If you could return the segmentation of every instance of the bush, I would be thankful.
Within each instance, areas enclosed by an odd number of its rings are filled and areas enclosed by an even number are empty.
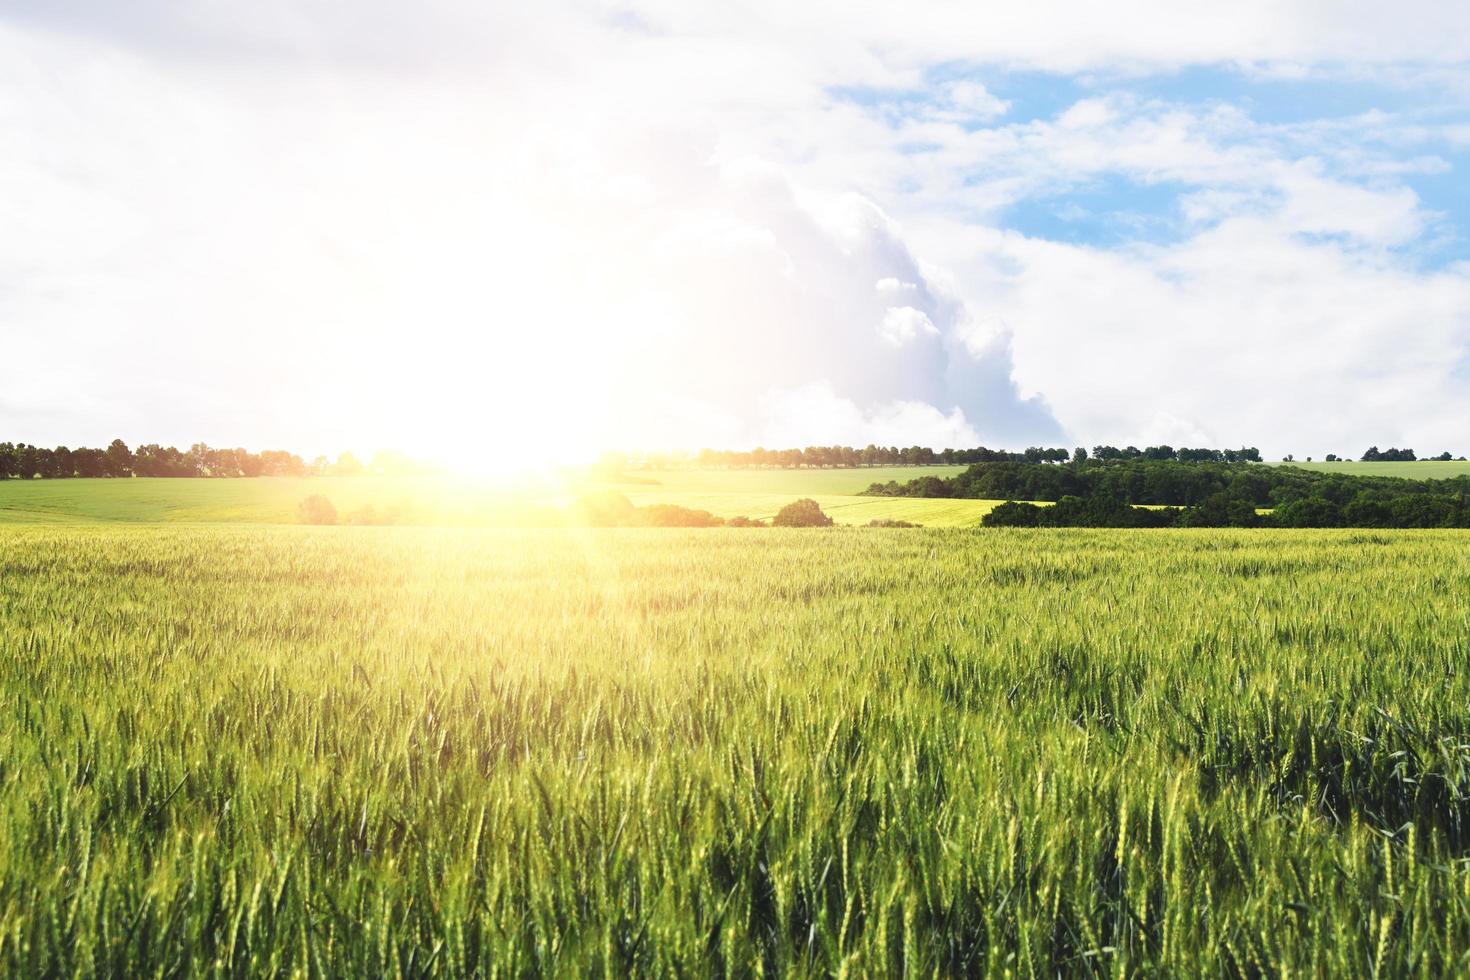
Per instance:
[[[764,522],[741,515],[734,517],[728,519],[725,523],[727,527],[738,527],[742,528],[751,527],[763,527],[767,526]]]
[[[337,513],[336,509],[329,499],[321,495],[311,495],[301,502],[298,509],[301,522],[305,524],[318,525],[333,525],[337,523]]]
[[[1274,525],[1282,527],[1313,528],[1326,528],[1342,526],[1340,510],[1334,502],[1320,497],[1313,496],[1290,501],[1282,506],[1275,509],[1272,516]]]
[[[635,507],[628,498],[621,494],[610,492],[585,494],[576,503],[574,510],[577,523],[600,527],[610,527],[627,526],[634,523]]]
[[[832,518],[824,514],[816,501],[809,498],[803,498],[781,508],[773,520],[773,525],[780,527],[819,527],[830,526],[834,523]]]
[[[635,509],[632,522],[640,526],[661,527],[721,527],[725,522],[708,511],[693,509],[671,504],[655,504]]]
[[[981,522],[982,526],[989,527],[1005,526],[1010,527],[1035,527],[1040,524],[1042,508],[1030,503],[1012,501],[1008,501],[997,506],[983,516]]]
[[[882,519],[876,518],[871,520],[866,526],[872,528],[913,528],[922,526],[915,523],[896,519]]]

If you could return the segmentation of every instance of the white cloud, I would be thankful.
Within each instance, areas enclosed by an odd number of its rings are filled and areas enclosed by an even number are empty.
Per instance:
[[[912,282],[905,282],[893,277],[886,277],[875,283],[875,289],[881,294],[900,294],[914,292],[917,288],[917,284]]]
[[[954,248],[968,254],[990,311],[1008,324],[1021,392],[1044,392],[1056,416],[1078,440],[1143,444],[1147,441],[1217,445],[1253,444],[1299,455],[1360,452],[1360,440],[1457,446],[1460,420],[1470,405],[1463,374],[1470,324],[1470,278],[1462,268],[1422,275],[1330,242],[1305,242],[1271,221],[1242,218],[1168,247],[1122,254],[981,232],[968,233]]]
[[[956,80],[944,85],[939,96],[939,101],[942,106],[941,117],[947,120],[965,123],[988,122],[1004,115],[1010,107],[1010,103],[993,95],[983,84],[969,80]]]
[[[935,448],[974,447],[982,439],[958,408],[946,413],[924,402],[896,401],[865,407],[836,393],[829,385],[820,382],[770,393],[761,400],[764,436],[756,440],[767,445],[893,445],[902,446],[919,445]]]
[[[878,331],[883,340],[894,347],[902,347],[923,336],[939,336],[939,330],[923,311],[910,307],[890,307],[885,310]]]
[[[1470,9],[1427,0],[1405,4],[1087,4],[860,7],[814,2],[477,5],[457,0],[305,7],[279,0],[242,6],[61,0],[0,13],[0,324],[9,358],[0,364],[1,420],[15,437],[70,441],[128,437],[320,445],[378,437],[408,442],[427,425],[534,442],[545,428],[607,440],[821,442],[891,433],[884,441],[1093,439],[1255,442],[1284,452],[1352,451],[1338,440],[1446,442],[1465,403],[1466,269],[1415,264],[1444,224],[1403,181],[1445,168],[1470,129],[1454,112],[1469,96]],[[1452,108],[1265,124],[1247,106],[1129,94],[1127,81],[1187,65],[1235,65],[1252,77],[1344,77],[1436,87]],[[1041,199],[1079,220],[1106,220],[1106,208],[1067,199],[1109,184],[1179,192],[1153,240],[1090,248],[995,230],[1011,205]],[[1086,96],[1037,120],[971,76],[1017,67],[1077,72]],[[58,405],[37,365],[54,363],[90,401]],[[851,91],[898,93],[890,103],[869,105]]]

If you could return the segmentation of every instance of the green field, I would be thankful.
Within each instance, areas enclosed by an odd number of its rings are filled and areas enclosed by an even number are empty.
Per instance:
[[[966,466],[890,466],[892,467],[813,469],[701,469],[633,471],[625,475],[630,481],[654,481],[653,485],[667,491],[681,493],[773,493],[789,495],[809,495],[850,496],[860,494],[875,483],[903,482],[929,476],[947,478],[966,471]],[[623,483],[630,487],[637,483]]]
[[[726,519],[737,515],[768,520],[784,505],[799,497],[811,497],[839,524],[864,524],[873,519],[903,520],[929,527],[972,527],[1000,501],[865,497],[858,495],[874,483],[896,480],[901,482],[925,476],[950,477],[966,469],[962,466],[928,466],[924,467],[881,467],[860,469],[768,470],[698,470],[638,471],[627,475],[633,480],[653,482],[602,482],[597,485],[626,495],[637,505],[671,503],[708,511]]]
[[[587,975],[1442,976],[1464,974],[1470,953],[1470,539],[1460,532],[497,530],[122,525],[0,527],[0,976],[474,976]]]
[[[928,475],[948,476],[962,467],[893,467],[856,470],[791,470],[665,471],[631,474],[628,480],[602,481],[579,478],[512,489],[498,483],[450,477],[342,477],[238,479],[0,480],[0,523],[297,523],[299,501],[314,493],[328,497],[343,516],[370,505],[380,511],[398,507],[406,514],[405,523],[432,526],[494,526],[515,522],[516,508],[529,500],[563,507],[583,492],[609,490],[627,495],[636,505],[670,503],[709,511],[721,517],[771,518],[779,508],[800,497],[814,497],[838,523],[864,523],[875,518],[899,519],[930,526],[975,526],[997,501],[870,498],[856,495],[874,482]]]
[[[1349,475],[1399,477],[1415,479],[1442,479],[1470,475],[1470,462],[1452,461],[1370,462],[1347,461],[1325,462],[1283,461],[1272,465],[1293,466],[1308,470]]]
[[[0,481],[0,523],[297,523],[299,501],[312,494],[326,495],[344,513],[369,505],[384,508],[400,503],[411,503],[418,517],[428,523],[473,522],[476,518],[494,514],[507,497],[506,491],[493,485],[466,480],[435,477],[324,477],[302,478],[271,477],[248,479],[193,479],[159,478]]]

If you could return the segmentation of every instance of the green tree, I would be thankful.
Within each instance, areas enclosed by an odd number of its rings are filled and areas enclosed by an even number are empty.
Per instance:
[[[128,446],[121,439],[114,439],[105,452],[105,463],[106,475],[112,477],[125,477],[133,475],[134,457]]]
[[[780,509],[773,520],[773,526],[784,527],[817,527],[830,526],[834,523],[832,518],[826,515],[814,499],[804,498],[786,505]]]
[[[302,523],[314,525],[333,525],[337,523],[337,510],[327,497],[318,494],[307,497],[299,504],[299,515]]]

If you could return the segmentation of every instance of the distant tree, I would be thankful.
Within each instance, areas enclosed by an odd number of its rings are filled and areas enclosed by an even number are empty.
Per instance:
[[[1039,526],[1042,508],[1030,503],[1008,501],[997,506],[982,517],[982,525],[988,527],[1004,526],[1017,527],[1034,527]]]
[[[725,522],[708,511],[688,508],[671,504],[654,504],[636,508],[633,517],[633,522],[640,526],[657,527],[714,527],[723,526]]]
[[[832,518],[824,514],[816,501],[809,498],[804,498],[786,505],[780,509],[773,519],[773,526],[782,527],[819,527],[830,526],[834,523]]]
[[[408,476],[422,472],[423,468],[417,463],[404,453],[393,450],[381,450],[376,452],[368,468],[374,475],[393,476]]]
[[[241,450],[236,450],[242,457],[242,473],[247,476],[256,475],[299,477],[306,474],[307,468],[301,457],[285,451],[275,450],[262,451],[258,456],[252,456]]]
[[[215,465],[218,459],[216,451],[211,449],[206,443],[199,442],[192,445],[184,455],[184,470],[188,476],[202,477],[220,475],[217,471]]]
[[[1177,525],[1185,527],[1254,527],[1262,523],[1250,501],[1238,498],[1233,498],[1223,491],[1211,495],[1196,505],[1186,509],[1179,516]]]
[[[105,462],[106,475],[113,477],[125,477],[133,475],[134,457],[128,446],[121,439],[115,439],[108,447],[105,452]]]
[[[587,494],[578,499],[573,509],[573,515],[576,523],[600,527],[611,527],[626,526],[634,522],[635,507],[627,497],[614,491]]]
[[[60,446],[49,452],[42,475],[49,478],[69,478],[75,475],[73,452],[65,446]]]
[[[1342,516],[1337,504],[1322,497],[1312,496],[1291,501],[1275,510],[1272,515],[1273,522],[1277,525],[1283,527],[1318,528],[1342,526]]]
[[[1324,461],[1329,462],[1335,462],[1339,461],[1337,454],[1329,453],[1324,456]]]
[[[1394,447],[1382,452],[1375,446],[1371,446],[1361,457],[1362,461],[1374,462],[1381,461],[1415,461],[1417,457],[1413,449],[1406,448],[1402,449]]]
[[[352,452],[342,452],[332,468],[333,475],[342,476],[360,476],[364,471],[364,466]]]
[[[38,475],[41,462],[36,447],[24,443],[20,443],[15,446],[13,457],[13,467],[14,475],[22,479],[32,479]]]
[[[337,523],[337,513],[336,509],[329,499],[322,495],[311,495],[303,500],[299,506],[299,515],[302,523],[314,525],[332,525]]]
[[[741,515],[730,518],[725,522],[725,526],[736,528],[761,527],[765,527],[764,522]]]
[[[90,448],[81,448],[73,451],[73,460],[76,476],[86,478],[99,478],[107,475],[105,450]]]
[[[1072,461],[1079,464],[1084,463],[1088,460],[1088,452],[1086,448],[1079,446],[1074,449],[1072,455]]]
[[[1351,527],[1390,527],[1391,515],[1389,507],[1391,499],[1388,495],[1371,490],[1362,490],[1342,508],[1342,517],[1345,525]]]

